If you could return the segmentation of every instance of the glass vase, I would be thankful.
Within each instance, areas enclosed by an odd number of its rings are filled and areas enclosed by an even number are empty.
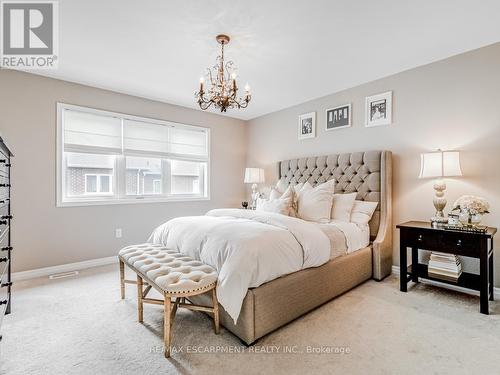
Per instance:
[[[459,219],[462,225],[469,227],[474,227],[478,226],[481,222],[482,218],[482,214],[478,213],[474,214],[471,213],[467,210],[462,210],[459,215]]]

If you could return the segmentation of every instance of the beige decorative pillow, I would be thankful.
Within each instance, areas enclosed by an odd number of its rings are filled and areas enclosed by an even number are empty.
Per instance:
[[[256,211],[272,212],[288,216],[290,211],[291,200],[287,202],[286,200],[278,199],[271,200],[267,200],[259,198],[257,201]]]
[[[258,211],[273,212],[289,216],[291,212],[294,194],[293,187],[288,187],[285,192],[281,195],[274,187],[271,191],[269,200],[263,199],[257,199],[257,205],[256,210]]]
[[[337,220],[346,222],[350,222],[351,216],[351,212],[353,208],[355,199],[356,199],[357,193],[350,193],[346,194],[333,194],[333,204],[331,210],[331,220]]]
[[[326,222],[330,221],[331,209],[335,184],[335,180],[332,179],[313,188],[309,182],[306,182],[300,191],[298,198],[298,217],[304,220],[319,222]]]
[[[367,225],[371,219],[378,205],[378,202],[374,202],[364,201],[355,200],[351,214],[350,221],[353,223],[361,225]]]

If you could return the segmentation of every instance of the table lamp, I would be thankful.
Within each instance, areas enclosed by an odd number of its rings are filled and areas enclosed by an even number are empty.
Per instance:
[[[460,164],[459,151],[444,151],[438,150],[437,152],[425,153],[421,154],[421,166],[419,178],[436,178],[434,185],[435,195],[433,202],[436,211],[435,216],[431,218],[431,222],[438,224],[446,223],[447,219],[444,215],[443,210],[447,203],[446,199],[444,197],[444,192],[446,189],[446,184],[442,177],[462,176]]]
[[[246,168],[245,171],[244,183],[252,184],[252,208],[255,209],[256,207],[257,200],[261,194],[257,191],[259,183],[264,183],[265,180],[264,175],[264,170],[261,168]]]

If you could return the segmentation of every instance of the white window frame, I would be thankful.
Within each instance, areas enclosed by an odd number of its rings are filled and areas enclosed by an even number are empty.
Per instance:
[[[84,174],[85,182],[85,195],[89,195],[94,196],[98,195],[107,196],[111,196],[114,194],[113,191],[113,175],[109,174],[99,173],[86,173]],[[88,192],[87,189],[87,180],[88,176],[95,176],[96,178],[96,192]],[[108,192],[105,192],[101,191],[101,177],[102,177],[105,176],[109,177],[109,186],[110,188]]]
[[[64,207],[98,205],[127,204],[190,201],[209,201],[211,197],[210,187],[211,159],[211,135],[210,128],[201,126],[184,124],[108,111],[57,102],[57,127],[56,131],[57,137],[56,154],[56,207]],[[64,167],[65,163],[64,150],[64,139],[63,118],[65,110],[73,110],[92,114],[117,117],[123,120],[139,121],[168,126],[180,126],[186,128],[204,129],[207,134],[207,159],[187,156],[183,157],[167,157],[171,160],[177,160],[194,161],[206,163],[205,188],[206,196],[202,190],[201,195],[182,194],[168,194],[170,181],[170,167],[166,158],[161,158],[163,175],[162,190],[163,194],[157,194],[136,196],[126,195],[125,174],[125,155],[117,155],[114,168],[116,172],[110,177],[110,186],[113,193],[91,193],[77,197],[64,195],[65,178]]]

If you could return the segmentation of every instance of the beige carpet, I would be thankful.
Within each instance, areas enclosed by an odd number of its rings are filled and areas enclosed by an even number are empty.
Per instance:
[[[219,374],[269,373],[274,374],[468,374],[499,374],[500,322],[500,303],[491,303],[492,316],[479,315],[478,298],[420,284],[405,294],[398,292],[397,278],[391,277],[382,282],[370,281],[258,341],[256,346],[248,348],[242,346],[239,340],[224,329],[218,337],[213,333],[210,319],[200,313],[181,310],[176,317],[173,336],[177,351],[170,361],[162,356],[162,312],[159,306],[145,305],[145,324],[136,323],[135,286],[127,286],[128,298],[124,301],[119,299],[117,267],[107,266],[84,271],[77,277],[54,281],[39,279],[17,283],[14,293],[13,313],[4,319],[0,374],[163,374],[186,373]],[[308,347],[325,351],[321,353],[307,353]],[[201,351],[220,351],[216,353],[195,353]]]

